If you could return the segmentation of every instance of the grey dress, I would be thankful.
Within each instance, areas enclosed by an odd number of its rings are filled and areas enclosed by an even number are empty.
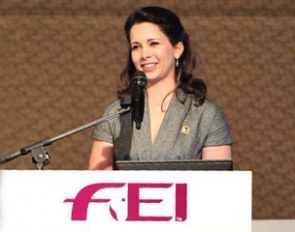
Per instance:
[[[178,90],[178,96],[184,103],[180,102],[174,94],[172,98],[154,143],[152,143],[151,138],[150,122],[148,104],[147,98],[145,98],[145,107],[143,121],[141,125],[141,129],[137,130],[134,124],[130,138],[131,145],[128,144],[128,138],[126,138],[126,145],[124,145],[125,136],[121,142],[123,144],[116,146],[119,137],[123,135],[122,130],[128,130],[127,125],[123,125],[122,120],[118,119],[113,120],[97,126],[94,131],[93,138],[98,139],[115,144],[116,159],[124,159],[121,154],[127,151],[120,151],[122,147],[124,148],[128,147],[129,154],[128,159],[133,160],[177,160],[200,159],[202,154],[201,152],[203,147],[208,146],[228,145],[232,144],[232,138],[222,110],[217,104],[207,99],[201,106],[195,107],[193,96],[185,94],[182,90]],[[111,114],[117,111],[121,108],[118,100],[106,108],[103,116]]]

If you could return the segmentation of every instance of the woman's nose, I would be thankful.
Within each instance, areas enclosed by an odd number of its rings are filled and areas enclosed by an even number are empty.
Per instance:
[[[151,57],[151,52],[149,48],[147,47],[143,47],[142,50],[141,54],[141,58],[145,59],[149,57]]]

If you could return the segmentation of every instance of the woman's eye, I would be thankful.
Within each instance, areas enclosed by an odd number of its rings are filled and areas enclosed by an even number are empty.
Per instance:
[[[150,45],[154,46],[159,44],[159,42],[153,41],[155,42],[151,42]]]
[[[131,49],[132,51],[137,49],[139,47],[136,45],[132,46],[131,45]]]

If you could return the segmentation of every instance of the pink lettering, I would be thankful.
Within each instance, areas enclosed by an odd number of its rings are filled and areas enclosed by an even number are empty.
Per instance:
[[[155,215],[143,216],[139,213],[141,212],[140,207],[141,204],[160,204],[163,200],[162,198],[158,199],[144,199],[140,198],[140,190],[144,188],[154,189],[159,188],[169,189],[175,184],[171,183],[129,183],[127,193],[127,216],[126,221],[169,221],[173,218],[173,214],[171,215]],[[63,202],[69,202],[73,203],[72,211],[71,220],[87,220],[87,214],[89,203],[108,203],[112,200],[110,198],[102,199],[92,199],[92,196],[98,191],[108,188],[120,188],[124,187],[127,183],[97,183],[86,186],[79,191],[74,199],[67,199]],[[187,184],[181,183],[177,183],[175,186],[175,210],[174,215],[176,221],[185,221],[187,217]],[[109,209],[110,213],[113,219],[117,220],[117,213],[110,204]],[[122,196],[122,200],[125,200],[126,195]]]
[[[175,220],[178,221],[185,221],[187,217],[187,185],[185,184],[176,184],[176,191],[175,195],[176,199],[175,208]]]
[[[139,192],[140,188],[169,188],[173,185],[171,184],[163,184],[143,183],[138,183],[134,184],[129,184],[128,187],[128,214],[127,221],[167,221],[171,220],[172,216],[140,216],[139,212],[140,210],[139,209],[140,203],[158,203],[162,202],[162,199],[140,199],[139,196]]]
[[[74,220],[86,220],[87,216],[87,214],[88,206],[90,202],[97,203],[105,203],[110,201],[110,199],[92,199],[92,195],[98,191],[105,188],[119,188],[123,187],[126,183],[97,183],[99,184],[95,184],[89,185],[80,190],[77,195],[76,198],[72,199],[67,199],[63,202],[73,202],[72,215],[71,219]],[[113,211],[112,216],[115,215]]]

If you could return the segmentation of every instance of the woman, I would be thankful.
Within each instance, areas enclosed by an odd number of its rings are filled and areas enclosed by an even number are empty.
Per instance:
[[[147,75],[147,80],[144,115],[140,130],[133,129],[129,145],[127,135],[124,143],[124,137],[120,145],[118,139],[127,129],[128,123],[124,123],[124,120],[114,120],[97,126],[94,132],[94,140],[89,162],[89,170],[113,170],[113,161],[127,158],[122,156],[122,152],[129,153],[127,159],[136,160],[178,160],[201,159],[231,159],[231,148],[232,140],[222,110],[214,103],[206,98],[206,85],[202,80],[193,77],[192,73],[195,66],[195,58],[191,50],[188,35],[185,31],[178,17],[172,11],[159,7],[144,7],[130,14],[125,24],[125,33],[130,46],[127,65],[121,75],[122,88],[118,90],[118,98],[123,98],[131,94],[130,81],[136,71],[142,71]],[[112,114],[121,108],[118,100],[106,108],[104,115]]]

